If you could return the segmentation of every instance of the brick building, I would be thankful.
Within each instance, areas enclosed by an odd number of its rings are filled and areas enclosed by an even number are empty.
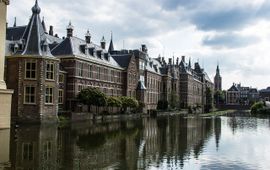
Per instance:
[[[12,107],[12,112],[13,120],[37,121],[42,122],[46,121],[57,120],[57,113],[60,111],[83,111],[83,106],[81,106],[76,98],[78,94],[83,88],[94,87],[98,88],[108,96],[129,96],[135,98],[139,101],[144,104],[143,112],[154,110],[157,108],[158,101],[165,100],[169,102],[170,107],[179,107],[186,108],[205,104],[205,91],[206,87],[214,88],[213,84],[205,71],[200,67],[199,63],[195,63],[194,68],[185,62],[185,57],[183,57],[180,63],[178,57],[175,64],[174,57],[169,59],[168,64],[163,57],[153,58],[149,56],[146,45],[142,45],[141,49],[129,50],[115,50],[112,37],[107,51],[105,38],[102,36],[99,46],[91,41],[91,34],[89,30],[86,33],[84,39],[74,36],[74,27],[70,21],[66,29],[66,37],[60,38],[54,33],[52,25],[47,33],[46,29],[45,22],[40,20],[40,14],[41,10],[37,1],[32,9],[32,16],[27,26],[18,26],[15,22],[13,27],[7,28],[6,43],[6,79],[8,87],[14,89],[14,93]]]

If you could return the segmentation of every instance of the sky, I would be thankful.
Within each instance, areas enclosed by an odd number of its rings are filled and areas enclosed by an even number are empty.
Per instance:
[[[70,20],[74,27],[74,35],[83,38],[88,28],[92,35],[93,42],[98,44],[104,34],[108,45],[110,40],[111,32],[113,32],[114,45],[116,49],[139,49],[142,43],[147,45],[150,57],[156,58],[159,54],[167,58],[186,56],[191,59],[193,63],[198,61],[201,65],[208,73],[212,80],[214,77],[217,64],[219,63],[223,82],[223,88],[228,89],[234,83],[240,83],[244,86],[250,86],[262,89],[270,86],[270,8],[270,0],[151,0],[67,0],[39,0],[39,4],[41,8],[41,17],[45,17],[45,22],[47,27],[54,25],[54,32],[61,37],[66,36],[66,28]],[[8,11],[8,22],[11,27],[14,22],[14,17],[17,17],[17,26],[27,24],[32,13],[31,10],[35,0],[17,0],[10,3]]]

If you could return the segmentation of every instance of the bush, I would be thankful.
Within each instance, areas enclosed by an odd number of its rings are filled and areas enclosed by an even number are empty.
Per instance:
[[[259,114],[260,110],[264,109],[265,107],[265,106],[264,102],[258,102],[254,104],[253,104],[251,108],[251,113],[254,114]]]
[[[127,111],[127,108],[137,109],[139,106],[139,102],[135,99],[131,97],[130,97],[122,96],[124,97],[120,97],[120,98],[122,105],[122,111],[125,112]]]
[[[167,110],[168,108],[168,101],[164,100],[159,100],[158,102],[157,109],[160,110]]]

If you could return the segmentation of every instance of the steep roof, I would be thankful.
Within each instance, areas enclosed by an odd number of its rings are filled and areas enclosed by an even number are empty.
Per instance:
[[[7,28],[6,37],[6,39],[11,41],[20,40],[22,37],[25,31],[27,26],[21,26],[17,27],[11,27]]]
[[[128,53],[126,54],[118,54],[112,55],[112,56],[117,63],[122,67],[127,68],[133,55],[132,53]]]
[[[122,68],[107,51],[103,49],[99,46],[93,43],[87,44],[86,41],[77,37],[71,36],[73,37],[68,37],[55,47],[52,50],[52,54],[56,56],[62,56],[69,55],[79,57],[83,59],[91,60],[99,63],[109,65],[115,67]],[[94,54],[86,53],[86,49],[92,50]],[[108,59],[103,58],[98,55],[103,55],[101,54],[108,56]]]
[[[232,92],[236,91],[239,92],[240,90],[235,86],[237,85],[233,84],[230,89],[227,90]]]

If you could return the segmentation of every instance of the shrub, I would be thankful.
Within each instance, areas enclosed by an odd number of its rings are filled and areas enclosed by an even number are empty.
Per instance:
[[[168,108],[168,101],[164,100],[159,100],[158,102],[157,109],[160,110],[167,110]]]
[[[260,110],[261,110],[265,108],[265,104],[262,102],[258,102],[254,104],[253,104],[251,108],[251,113],[254,114],[259,114]]]
[[[120,97],[120,98],[122,105],[122,111],[125,112],[126,112],[128,107],[129,108],[135,109],[139,107],[139,102],[135,99],[131,97],[122,96],[124,97]]]

